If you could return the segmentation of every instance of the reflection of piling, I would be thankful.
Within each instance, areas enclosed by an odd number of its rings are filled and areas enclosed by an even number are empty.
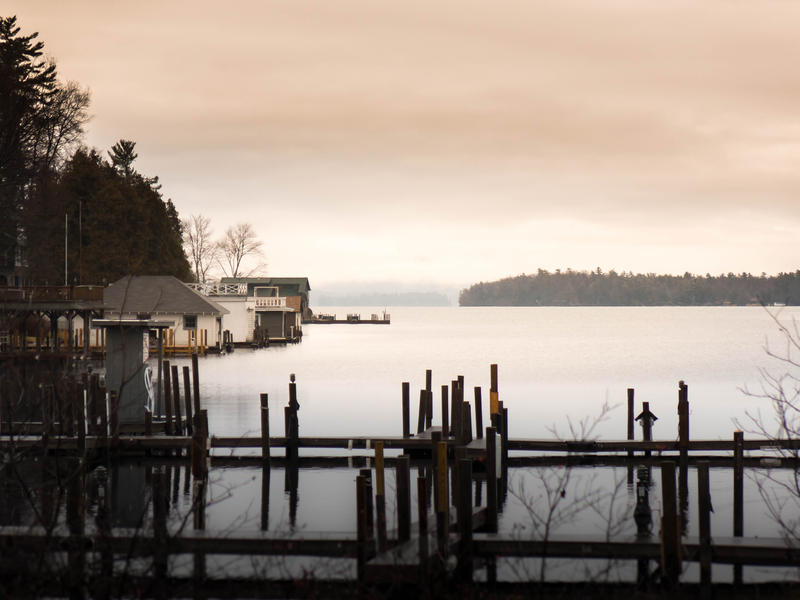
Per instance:
[[[676,508],[675,469],[674,462],[661,462],[662,497],[661,545],[662,551],[662,580],[667,587],[671,588],[677,585],[680,569],[680,538]]]
[[[157,468],[153,474],[153,486],[152,490],[153,504],[153,561],[154,583],[154,597],[166,599],[169,595],[167,591],[168,551],[167,552],[168,534],[167,529],[168,489],[167,475],[162,468]]]
[[[384,469],[384,456],[383,452],[384,446],[383,442],[375,442],[375,497],[377,524],[377,534],[378,548],[381,553],[387,550],[387,532],[386,515],[385,492]]]
[[[734,451],[733,495],[734,506],[733,509],[733,533],[734,537],[743,537],[743,431],[735,431],[733,435]],[[742,564],[734,564],[734,585],[740,585],[742,582]]]
[[[709,463],[704,461],[697,464],[698,488],[698,521],[700,574],[701,596],[709,599],[711,595],[711,545],[710,522],[711,502],[709,480]]]
[[[410,526],[411,522],[410,517],[410,458],[406,455],[402,455],[397,458],[395,463],[396,493],[396,499],[398,526],[398,541],[403,542],[410,539]]]
[[[457,506],[459,530],[458,563],[458,577],[461,582],[472,582],[473,567],[472,544],[472,507],[471,503],[472,495],[472,459],[463,458],[458,460],[457,464],[459,485]]]

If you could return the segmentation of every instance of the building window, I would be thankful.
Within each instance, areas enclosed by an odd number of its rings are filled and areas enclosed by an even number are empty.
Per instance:
[[[183,328],[186,330],[193,330],[197,328],[197,315],[183,315]]]

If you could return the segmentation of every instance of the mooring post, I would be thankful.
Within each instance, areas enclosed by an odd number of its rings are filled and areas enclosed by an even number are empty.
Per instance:
[[[709,478],[709,464],[706,460],[697,464],[698,488],[698,514],[700,574],[701,595],[705,598],[711,598],[711,543],[710,520],[711,504]]]
[[[457,380],[451,380],[450,391],[450,435],[458,440],[458,423],[459,425],[458,416],[458,384]]]
[[[661,462],[662,490],[662,508],[663,512],[661,526],[662,570],[665,584],[669,587],[674,587],[678,582],[680,570],[680,539],[676,506],[675,464],[670,461]]]
[[[635,439],[634,422],[634,388],[627,388],[627,440],[632,441]],[[633,451],[629,449],[628,454],[629,458],[633,456]]]
[[[688,387],[683,381],[679,381],[679,388],[678,410],[679,424],[679,447],[681,462],[683,467],[683,461],[688,460],[689,434],[689,412]]]
[[[501,447],[502,451],[502,467],[503,477],[505,478],[508,466],[508,451],[509,429],[508,409],[504,407],[502,400],[499,404],[502,417]]]
[[[466,457],[458,460],[459,482],[458,519],[460,540],[459,544],[458,569],[460,573],[459,581],[468,582],[472,580],[473,569],[472,534],[472,508],[471,504],[472,494],[472,461]]]
[[[175,435],[182,435],[183,428],[181,410],[179,373],[177,365],[171,365],[172,374],[173,398],[174,422],[174,426],[173,431]],[[181,454],[179,450],[177,454]]]
[[[406,455],[401,455],[396,460],[395,466],[396,488],[396,499],[398,519],[398,542],[404,542],[410,540],[410,504],[411,500],[410,495],[410,458]]]
[[[432,427],[433,421],[433,393],[431,390],[425,389],[426,407],[426,428],[429,429]]]
[[[144,419],[145,431],[145,435],[148,437],[152,435],[152,413],[149,408],[145,408]]]
[[[185,430],[187,435],[191,436],[193,432],[192,417],[192,393],[190,379],[190,370],[188,366],[183,366],[182,372],[183,376],[186,419],[186,426]]]
[[[450,436],[449,425],[449,420],[448,401],[449,393],[447,385],[441,385],[441,392],[442,424],[441,429],[443,437],[446,438]]]
[[[482,406],[482,400],[481,387],[477,385],[474,389],[475,409],[476,431],[476,437],[479,439],[483,438],[483,429]]]
[[[381,553],[387,550],[387,534],[385,492],[384,469],[384,441],[379,441],[375,443],[374,455],[375,461],[375,479],[376,485],[375,494],[375,498],[377,517],[377,534],[378,548]]]
[[[409,438],[411,434],[410,433],[410,386],[409,382],[402,382],[402,416],[403,438]]]
[[[194,412],[197,413],[201,410],[199,382],[199,370],[198,357],[197,353],[192,353],[193,392]]]
[[[733,435],[734,451],[733,495],[733,533],[734,537],[743,537],[743,431],[735,431]],[[742,564],[734,564],[734,585],[741,585],[742,581]]]
[[[294,374],[290,374],[289,393],[289,424],[290,456],[292,460],[298,459],[299,437],[299,422],[298,413],[300,406],[297,397],[296,383]]]
[[[489,533],[497,533],[498,523],[498,515],[497,454],[496,431],[495,427],[487,427],[485,431],[486,445],[486,459],[487,495],[487,517],[486,528]]]
[[[164,379],[163,383],[164,387],[164,405],[165,431],[166,435],[172,435],[173,431],[172,420],[172,396],[171,373],[170,364],[167,360],[163,361],[164,375]]]
[[[426,420],[426,416],[427,396],[424,389],[420,390],[418,412],[417,434],[424,432]]]
[[[427,518],[428,514],[427,501],[427,482],[424,476],[417,477],[417,502],[419,535],[418,546],[419,558],[420,576],[423,581],[427,581],[428,571],[429,542],[428,535],[428,525]]]
[[[432,387],[432,370],[428,369],[426,371],[426,383],[425,390],[429,392],[431,392],[433,388]]]
[[[359,475],[356,478],[357,539],[357,578],[360,583],[364,580],[364,574],[367,557],[367,503],[366,499],[367,491],[366,477]]]
[[[270,452],[269,416],[268,399],[268,393],[260,393],[260,411],[261,433],[262,457],[263,461],[269,461],[271,457]]]
[[[435,484],[438,488],[438,502],[436,511],[437,527],[437,536],[439,553],[443,556],[447,556],[447,544],[449,519],[448,512],[449,504],[448,481],[447,442],[439,442],[437,446],[436,461],[437,463]]]

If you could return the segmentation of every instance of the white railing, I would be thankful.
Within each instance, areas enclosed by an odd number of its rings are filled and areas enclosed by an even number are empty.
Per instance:
[[[196,291],[207,296],[247,296],[247,284],[225,283],[188,283],[187,286]]]
[[[255,300],[256,304],[256,308],[282,308],[286,307],[286,297],[256,297]]]

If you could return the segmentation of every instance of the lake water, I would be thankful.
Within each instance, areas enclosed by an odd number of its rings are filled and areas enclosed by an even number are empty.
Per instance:
[[[289,373],[297,374],[301,435],[401,435],[401,381],[411,382],[413,423],[419,389],[424,388],[425,369],[432,369],[438,419],[438,388],[463,374],[467,390],[480,385],[487,405],[490,363],[498,363],[500,396],[509,411],[511,437],[550,437],[553,425],[566,436],[568,419],[577,420],[599,414],[604,401],[618,407],[597,427],[594,436],[609,439],[625,438],[626,388],[635,387],[637,412],[643,400],[659,418],[653,429],[655,439],[677,439],[677,383],[683,379],[689,386],[692,438],[731,439],[735,419],[744,419],[746,410],[769,410],[767,403],[743,395],[742,386],[759,387],[759,367],[780,367],[764,353],[765,341],[778,348],[781,342],[777,326],[762,307],[473,307],[393,308],[391,325],[305,325],[303,343],[254,351],[238,350],[226,356],[210,356],[200,362],[202,404],[208,409],[212,435],[258,434],[259,428],[259,393],[269,393],[273,435],[283,433],[283,408],[288,400]],[[340,315],[356,310],[366,315],[379,309],[326,308]],[[800,315],[799,308],[783,308],[780,315],[785,321]]]
[[[592,438],[624,439],[626,388],[636,388],[637,411],[644,399],[659,418],[654,428],[655,439],[677,439],[677,381],[689,384],[692,438],[731,439],[735,419],[744,419],[746,410],[770,413],[767,403],[742,394],[742,386],[758,387],[760,368],[782,368],[763,351],[766,342],[781,349],[779,329],[763,308],[394,308],[391,325],[307,325],[301,344],[206,357],[200,361],[201,403],[208,411],[212,436],[260,434],[259,393],[269,393],[272,435],[282,435],[290,372],[297,376],[301,436],[401,436],[401,382],[412,383],[412,423],[416,422],[416,399],[425,382],[425,369],[432,369],[435,389],[463,374],[467,387],[484,387],[484,411],[488,410],[489,364],[498,363],[500,396],[509,411],[511,437],[553,437],[553,427],[569,439],[568,424],[599,414],[604,403],[619,405],[593,431]],[[267,471],[251,467],[211,468],[206,527],[217,532],[259,528],[266,496],[270,531],[355,531],[355,467],[301,469],[296,475],[275,464]],[[565,490],[567,508],[585,497],[595,500],[555,528],[554,534],[606,534],[611,523],[615,534],[632,534],[636,529],[631,515],[637,498],[624,467],[573,468],[510,468],[507,498],[500,521],[500,531],[525,538],[534,534],[531,515],[540,511],[543,485]],[[744,488],[746,536],[778,537],[782,532],[767,510],[757,484],[766,475],[789,478],[787,470],[747,469]],[[147,464],[134,462],[116,467],[119,484],[116,496],[134,521],[147,509]],[[711,469],[712,536],[732,536],[731,469]],[[170,505],[173,522],[178,523],[192,505],[187,467],[170,466],[174,492]],[[552,561],[547,576],[552,579],[583,577],[583,569],[604,568],[606,563]],[[499,578],[514,579],[535,572],[537,561],[499,561]],[[745,568],[746,581],[799,578],[796,569]],[[687,534],[697,535],[696,471],[689,469]],[[210,574],[252,569],[249,560],[209,559]],[[655,533],[660,515],[659,469],[654,467],[650,495]],[[394,472],[387,470],[387,509],[390,529],[394,523]],[[635,579],[635,565],[630,561],[613,568],[613,578]],[[322,565],[352,577],[353,561],[333,561]],[[714,566],[714,581],[731,580],[731,567]],[[800,308],[785,308],[780,317],[787,321],[800,314]],[[689,565],[683,579],[697,580],[697,565]],[[412,470],[412,498],[416,498],[416,469]],[[8,522],[26,522],[26,513],[20,513]],[[293,563],[300,573],[311,564]],[[342,315],[355,309],[327,309]],[[437,391],[434,422],[439,420]],[[361,308],[362,315],[378,311]]]

